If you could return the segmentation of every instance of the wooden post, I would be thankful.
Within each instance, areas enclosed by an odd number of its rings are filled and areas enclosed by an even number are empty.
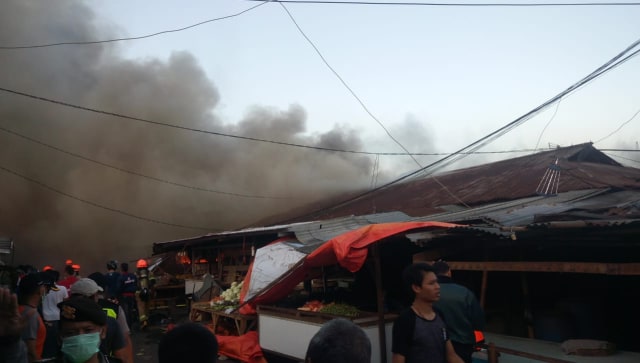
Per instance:
[[[524,307],[524,313],[527,326],[527,332],[528,338],[533,339],[534,337],[534,329],[532,325],[533,323],[533,314],[531,305],[528,285],[526,276],[525,271],[521,273],[522,288]]]
[[[384,294],[382,288],[382,275],[380,258],[379,243],[374,243],[371,248],[375,272],[376,294],[377,298],[378,322],[379,346],[381,363],[387,363],[386,340],[386,334],[384,312]]]
[[[485,310],[486,296],[486,292],[488,276],[488,270],[485,269],[483,272],[482,277],[481,289],[480,298],[480,302],[479,302],[482,309]]]
[[[488,363],[498,363],[498,356],[495,344],[493,343],[489,343],[488,346]]]

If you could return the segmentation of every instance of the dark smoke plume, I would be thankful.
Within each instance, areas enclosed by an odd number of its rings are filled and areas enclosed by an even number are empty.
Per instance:
[[[81,264],[85,275],[104,266],[109,259],[130,260],[151,255],[151,243],[236,228],[269,215],[343,191],[369,187],[373,159],[364,155],[322,152],[228,138],[161,127],[75,109],[0,92],[0,127],[62,149],[124,169],[174,182],[236,194],[277,197],[282,199],[248,198],[198,191],[161,183],[118,171],[67,155],[1,130],[0,179],[0,235],[12,237],[17,245],[15,263],[51,264],[60,269],[65,259],[70,258]],[[362,151],[366,147],[353,129],[338,127],[319,135],[306,135],[305,112],[301,106],[291,105],[286,111],[256,105],[240,123],[229,123],[216,117],[216,106],[222,96],[191,54],[177,51],[166,61],[153,59],[129,60],[121,57],[116,43],[0,51],[0,87],[121,114],[194,128],[300,144]],[[103,39],[118,36],[118,30],[96,25],[95,14],[80,1],[57,1],[54,5],[40,1],[10,0],[3,3],[0,15],[0,42],[3,46]],[[140,220],[116,211],[159,221],[203,228],[189,229]]]

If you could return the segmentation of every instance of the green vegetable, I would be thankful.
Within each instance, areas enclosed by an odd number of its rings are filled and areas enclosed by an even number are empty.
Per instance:
[[[335,304],[329,304],[322,307],[318,312],[334,315],[344,316],[351,317],[358,317],[360,313],[357,308],[351,305],[347,304],[339,304],[333,303]]]

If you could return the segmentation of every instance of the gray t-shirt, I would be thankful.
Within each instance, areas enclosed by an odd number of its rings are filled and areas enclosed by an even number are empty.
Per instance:
[[[407,309],[401,313],[394,323],[392,339],[392,352],[397,354],[404,355],[406,363],[442,363],[446,362],[446,343],[449,339],[445,323],[441,317],[436,314],[435,319],[429,320],[420,317],[411,309]]]

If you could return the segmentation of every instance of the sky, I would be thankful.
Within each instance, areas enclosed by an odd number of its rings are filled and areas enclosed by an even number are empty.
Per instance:
[[[517,118],[580,79],[640,38],[639,7],[457,7],[300,4],[284,4],[300,27],[328,62],[375,116],[413,152],[454,151]],[[322,132],[336,124],[356,129],[363,138],[378,140],[366,150],[393,152],[402,151],[340,82],[300,33],[280,4],[268,3],[234,18],[208,23],[185,31],[122,44],[125,55],[132,58],[157,57],[164,60],[175,50],[186,50],[193,54],[222,95],[217,111],[227,122],[237,122],[253,106],[259,105],[283,110],[296,103],[307,111],[307,132]],[[638,110],[637,86],[639,61],[635,59],[561,102],[553,122],[543,131],[553,112],[553,108],[491,147],[495,150],[554,145],[568,145],[598,140],[612,132]],[[98,3],[96,11],[121,28],[123,36],[144,35],[234,14],[260,4],[256,1],[193,1],[188,9],[173,1],[154,2],[153,8],[144,2],[111,1]],[[633,147],[639,140],[637,119],[613,137],[595,145],[602,148]],[[431,136],[427,144],[411,138],[413,133],[401,131],[413,123]]]
[[[0,236],[11,236],[17,242],[16,263],[53,264],[71,258],[98,269],[109,259],[132,260],[151,254],[151,244],[251,225],[262,218],[339,193],[379,185],[437,160],[443,156],[371,155],[322,151],[219,136],[212,132],[314,147],[382,153],[449,153],[462,148],[522,116],[586,76],[640,38],[640,7],[490,7],[285,4],[232,0],[178,2],[174,1],[60,1],[53,4],[36,1],[10,0],[0,5],[0,87],[14,92],[0,91],[0,139],[5,151],[0,154],[0,187],[5,193],[0,205]],[[520,151],[595,142],[596,148],[637,150],[640,139],[640,105],[640,57],[633,57],[480,150],[488,153],[468,157],[449,168],[459,168],[526,154]],[[223,17],[188,29],[135,40],[23,49],[1,49],[5,47],[137,37],[180,28]],[[75,105],[181,127],[177,129],[89,111],[26,97],[17,92]],[[637,152],[606,151],[609,156],[630,167],[638,167],[640,156]]]

